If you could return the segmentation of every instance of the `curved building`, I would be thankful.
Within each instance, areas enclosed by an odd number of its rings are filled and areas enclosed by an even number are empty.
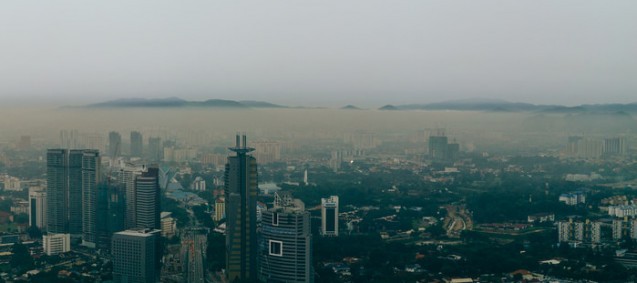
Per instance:
[[[287,193],[276,193],[275,198],[275,203],[273,208],[263,212],[259,249],[259,281],[264,282],[313,282],[312,255],[312,238],[310,226],[310,213],[304,210],[304,205],[302,201],[293,198]]]

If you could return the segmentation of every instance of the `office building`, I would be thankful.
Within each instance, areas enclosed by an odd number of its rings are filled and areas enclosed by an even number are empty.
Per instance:
[[[111,251],[113,266],[113,281],[116,283],[156,283],[159,278],[158,274],[160,270],[157,267],[157,258],[161,256],[157,252],[157,246],[159,234],[158,230],[144,229],[146,230],[128,230],[115,233],[112,238]]]
[[[161,192],[159,186],[159,169],[156,167],[151,167],[135,178],[135,222],[137,228],[157,229],[161,229],[160,220],[160,194]]]
[[[39,187],[33,187],[29,189],[29,226],[37,227],[42,230],[46,230],[46,215],[47,217],[46,210],[47,194],[45,190]]]
[[[264,282],[313,282],[314,276],[312,266],[312,238],[310,226],[310,213],[305,211],[303,202],[297,199],[293,199],[289,193],[276,192],[275,196],[274,207],[263,212],[261,226],[259,261],[259,281]]]
[[[246,135],[242,139],[237,134],[235,147],[229,149],[237,154],[228,158],[224,174],[225,179],[226,223],[226,273],[229,281],[239,280],[245,282],[256,282],[257,264],[256,204],[258,191],[257,182],[257,162],[255,158],[248,154],[255,149],[246,147]]]
[[[63,149],[49,149],[47,152],[47,191],[46,214],[47,226],[46,230],[50,233],[64,234],[68,233],[68,173],[68,151]]]
[[[69,234],[75,239],[84,238],[88,246],[93,246],[95,234],[95,226],[97,191],[97,183],[99,182],[101,161],[98,150],[84,150],[48,149],[47,154],[47,180],[48,186],[46,194],[46,210],[47,232],[58,234]]]
[[[338,196],[331,196],[328,198],[321,198],[321,228],[320,232],[322,236],[338,236],[339,232],[339,200]]]
[[[46,254],[50,256],[68,252],[70,251],[70,243],[71,241],[70,234],[62,234],[51,233],[43,235],[43,249]]]
[[[163,148],[161,144],[161,138],[157,137],[150,137],[148,140],[148,149],[147,151],[148,155],[147,157],[149,161],[156,162],[161,161],[162,159]]]
[[[83,216],[82,212],[83,206],[83,174],[82,161],[83,163],[84,150],[80,149],[75,149],[73,150],[69,150],[68,157],[68,200],[67,204],[68,210],[68,233],[70,233],[72,238],[77,239],[82,238],[83,224]]]
[[[111,246],[111,238],[114,233],[125,230],[125,217],[126,209],[125,190],[124,186],[116,183],[105,182],[101,182],[98,186],[96,228],[96,248],[103,250],[110,250]]]
[[[119,175],[119,180],[124,189],[124,195],[126,203],[125,224],[125,229],[132,229],[136,228],[136,216],[135,207],[136,203],[135,180],[138,176],[140,176],[145,169],[143,166],[134,166],[130,165],[120,170]]]
[[[207,247],[207,238],[208,230],[201,228],[193,228],[185,231],[182,235],[181,251],[182,261],[182,266],[184,274],[184,281],[190,283],[206,283],[205,265],[205,258]]]
[[[143,157],[143,138],[141,133],[137,131],[132,131],[130,134],[130,156],[135,157]]]
[[[83,152],[81,168],[81,185],[82,199],[81,204],[82,210],[82,244],[88,247],[94,248],[97,240],[97,227],[96,223],[97,219],[98,197],[98,185],[100,181],[101,173],[100,167],[101,165],[101,159],[98,150],[84,150]]]
[[[114,158],[120,157],[121,155],[121,147],[122,141],[121,136],[118,132],[112,131],[109,134],[109,138],[108,151],[109,157]]]

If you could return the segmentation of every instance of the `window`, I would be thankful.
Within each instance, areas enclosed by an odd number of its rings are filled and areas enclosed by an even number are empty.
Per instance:
[[[274,226],[278,226],[279,224],[279,214],[275,212],[272,215],[272,225]]]
[[[282,242],[280,241],[269,240],[269,255],[278,256],[282,256]]]

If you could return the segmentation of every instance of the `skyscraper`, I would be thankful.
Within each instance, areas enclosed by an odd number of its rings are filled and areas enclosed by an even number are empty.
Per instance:
[[[182,263],[184,274],[184,278],[185,282],[194,283],[205,283],[205,272],[206,268],[204,267],[206,250],[207,248],[207,230],[202,228],[194,228],[186,230],[182,237],[181,256],[182,254]]]
[[[303,202],[297,199],[293,199],[289,193],[277,192],[275,196],[274,207],[263,212],[262,216],[259,258],[259,281],[264,282],[314,282],[314,277],[312,266],[312,238],[310,226],[310,213],[305,210]]]
[[[95,247],[97,239],[96,229],[98,198],[98,185],[100,182],[101,172],[100,168],[101,164],[101,159],[98,150],[84,150],[82,158],[81,173],[82,195],[81,193],[82,201],[82,244],[88,247]]]
[[[150,137],[148,141],[148,156],[147,156],[150,161],[156,162],[161,160],[162,158],[163,149],[161,145],[161,139],[158,137]]]
[[[100,162],[99,150],[82,150],[48,149],[47,154],[47,181],[48,185],[46,206],[47,214],[47,232],[54,234],[68,234],[76,238],[83,238],[87,246],[92,247],[94,243],[97,191],[97,186],[100,176]]]
[[[130,134],[130,156],[135,157],[143,157],[143,138],[141,133],[137,131],[132,131]]]
[[[68,233],[68,151],[63,149],[49,149],[47,152],[47,211],[47,231],[50,233],[57,233],[61,234]]]
[[[321,228],[320,232],[322,236],[338,236],[339,232],[339,200],[338,196],[331,196],[328,198],[321,198]]]
[[[110,184],[106,182],[101,182],[98,186],[98,192],[96,226],[96,248],[104,250],[110,250],[111,246],[111,238],[114,233],[125,230],[125,217],[126,211],[125,190],[123,185],[117,184]]]
[[[156,167],[151,167],[135,178],[135,220],[137,228],[157,229],[161,229],[160,218],[160,202],[159,173],[159,169]]]
[[[429,151],[429,155],[432,159],[439,160],[443,160],[447,158],[448,152],[447,154],[448,148],[448,139],[446,136],[442,135],[443,136],[430,136],[429,139],[428,147]]]
[[[112,252],[111,250],[113,265],[113,281],[117,283],[157,283],[158,273],[156,262],[158,256],[156,246],[159,235],[159,230],[152,230],[146,229],[144,230],[128,230],[115,233],[112,238]]]
[[[124,188],[125,199],[126,203],[125,224],[125,228],[130,229],[136,228],[136,207],[135,209],[136,201],[135,180],[137,176],[141,175],[143,170],[144,170],[143,166],[128,166],[119,171],[119,179],[120,183]]]
[[[117,157],[121,156],[121,136],[118,132],[112,131],[109,134],[109,152],[108,150],[109,157]]]
[[[29,189],[29,226],[34,226],[40,228],[38,229],[46,230],[46,209],[47,195],[46,191],[41,188],[33,187]]]
[[[70,150],[68,156],[68,204],[68,231],[74,239],[78,239],[82,237],[83,225],[82,221],[83,216],[82,212],[83,206],[83,198],[82,200],[83,192],[83,176],[82,171],[84,150],[77,149],[75,150]]]
[[[229,149],[237,154],[228,158],[225,171],[226,229],[226,270],[229,281],[240,280],[246,282],[255,282],[257,277],[257,245],[256,222],[256,201],[258,192],[257,183],[257,163],[255,158],[247,154],[255,150],[246,146],[246,135],[241,139],[237,134],[235,147]]]

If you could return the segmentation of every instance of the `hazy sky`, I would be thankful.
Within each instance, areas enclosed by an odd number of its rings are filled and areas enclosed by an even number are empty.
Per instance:
[[[3,103],[34,101],[78,104],[124,97],[179,97],[195,100],[214,98],[264,100],[292,105],[310,105],[337,106],[349,103],[366,106],[409,103],[423,103],[474,97],[501,98],[513,101],[568,104],[616,102],[637,102],[637,0],[577,1],[433,1],[417,0],[387,1],[361,0],[337,1],[59,1],[4,1],[0,6],[0,97]]]

